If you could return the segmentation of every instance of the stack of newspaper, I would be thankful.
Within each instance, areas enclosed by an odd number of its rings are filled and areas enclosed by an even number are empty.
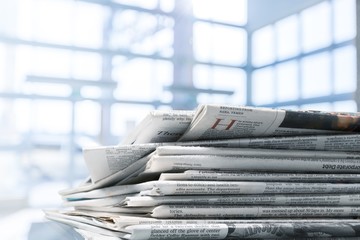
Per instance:
[[[73,226],[86,239],[236,239],[244,238],[255,239],[306,239],[310,238],[343,239],[360,239],[360,129],[360,113],[300,111],[230,106],[200,105],[196,111],[152,111],[120,145],[84,149],[84,158],[90,173],[90,178],[78,187],[61,191],[67,210],[46,211],[46,216],[50,219]]]

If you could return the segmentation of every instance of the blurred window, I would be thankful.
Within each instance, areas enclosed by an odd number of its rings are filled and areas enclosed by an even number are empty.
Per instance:
[[[356,109],[352,100],[356,87],[356,49],[354,45],[354,40],[356,33],[355,0],[333,0],[322,2],[303,10],[297,14],[291,15],[265,26],[253,32],[251,38],[252,50],[251,54],[253,67],[251,77],[252,100],[251,104],[255,105],[277,107],[296,106],[302,109],[309,108],[321,110],[338,110],[342,106],[346,109]],[[268,70],[275,68],[275,72]],[[271,88],[271,93],[266,91]]]

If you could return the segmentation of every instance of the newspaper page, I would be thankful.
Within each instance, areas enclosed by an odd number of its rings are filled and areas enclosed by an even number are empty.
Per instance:
[[[247,172],[225,171],[217,171],[195,170],[188,170],[181,173],[162,173],[159,178],[159,180],[173,180],[178,181],[182,180],[213,181],[258,181],[301,182],[317,182],[340,183],[360,183],[360,174],[348,174],[314,173],[278,173],[256,172]]]
[[[88,199],[104,198],[113,196],[117,196],[121,195],[138,193],[138,192],[150,189],[158,182],[156,181],[149,181],[151,182],[147,182],[136,184],[122,185],[118,185],[97,189],[91,191],[81,192],[65,195],[62,198],[68,201],[74,201]]]
[[[111,196],[103,198],[87,199],[75,200],[67,201],[65,198],[65,201],[61,204],[65,207],[87,206],[99,207],[114,206],[122,202],[126,199],[126,197],[132,196],[136,196],[138,194],[126,194],[122,195]]]
[[[269,157],[267,158],[276,157],[288,157],[311,158],[324,158],[347,159],[360,159],[360,153],[349,152],[329,151],[321,151],[315,150],[311,151],[305,150],[292,150],[292,151],[276,149],[265,149],[243,148],[235,148],[213,147],[191,146],[158,146],[156,149],[156,155],[160,156],[175,155],[209,155],[232,156],[248,156]]]
[[[115,214],[103,212],[91,211],[83,211],[73,210],[71,211],[63,212],[53,211],[45,211],[45,215],[68,219],[89,224],[92,225],[106,228],[112,230],[125,232],[126,231],[125,227],[135,225],[180,225],[191,224],[195,225],[200,224],[242,224],[247,223],[256,224],[277,223],[275,224],[288,223],[296,223],[303,224],[305,223],[310,224],[325,223],[329,224],[338,223],[348,224],[355,223],[359,223],[359,220],[355,219],[345,218],[310,218],[304,219],[290,218],[292,219],[284,218],[251,219],[160,219],[148,217],[142,217],[120,214]]]
[[[246,137],[267,136],[296,135],[314,135],[329,134],[337,132],[341,133],[352,132],[360,132],[360,116],[356,114],[331,112],[307,111],[295,111],[265,108],[213,105],[200,105],[197,109],[194,117],[189,127],[179,141],[187,141],[213,139],[236,138]]]
[[[200,195],[233,194],[269,194],[302,193],[334,193],[338,194],[343,193],[356,193],[360,192],[360,183],[312,183],[290,182],[269,182],[225,181],[150,181],[144,183],[125,185],[114,186],[90,191],[71,194],[63,196],[63,199],[67,201],[79,201],[89,199],[95,199],[108,198],[113,196],[117,196],[140,193],[142,195],[154,196],[169,195],[191,195],[195,194]]]
[[[77,214],[74,214],[75,211],[67,212],[63,211],[61,212],[54,210],[47,210],[45,211],[44,212],[46,217],[54,217],[54,218],[67,220],[74,221],[95,226],[115,231],[119,231],[117,224],[113,222],[113,218],[115,218],[118,216],[114,214],[102,213],[101,212],[101,217],[100,214],[94,214],[90,215],[85,213],[81,213],[81,215],[78,211]],[[93,216],[93,215],[97,215],[98,216]]]
[[[120,206],[133,207],[148,207],[162,205],[176,204],[181,205],[181,204],[190,205],[279,205],[288,206],[292,205],[299,206],[313,205],[342,206],[360,206],[360,194],[285,194],[278,194],[274,195],[265,194],[261,195],[211,195],[169,196],[132,196],[126,197]]]
[[[147,190],[143,190],[140,194],[146,196],[183,195],[213,195],[226,194],[230,195],[243,194],[278,194],[311,193],[319,194],[322,193],[334,193],[338,194],[345,193],[360,193],[360,184],[354,183],[345,184],[321,183],[304,183],[282,182],[236,182],[200,181],[154,181],[151,189]]]
[[[166,225],[137,225],[126,227],[126,230],[131,231],[131,239],[205,239],[207,240],[214,239],[288,239],[298,238],[325,239],[335,237],[359,237],[360,233],[358,229],[360,228],[360,222],[353,222],[345,223],[341,222],[319,223],[311,223],[307,222],[295,223],[247,223],[225,224],[200,224]]]
[[[359,220],[350,218],[304,218],[306,219],[298,218],[275,218],[253,219],[174,219],[176,218],[168,219],[161,219],[149,217],[142,217],[126,215],[121,215],[117,214],[119,215],[111,218],[118,230],[122,230],[124,227],[134,225],[168,225],[175,224],[179,225],[184,224],[226,224],[261,223],[290,223],[288,222],[297,223],[340,223],[338,222],[346,223],[359,222]]]
[[[258,148],[270,149],[313,150],[333,151],[329,155],[334,157],[338,154],[345,155],[339,158],[356,158],[360,155],[356,152],[360,151],[360,134],[352,134],[350,135],[311,136],[282,137],[266,138],[250,138],[238,139],[212,140],[185,142],[167,143],[145,144],[132,145],[108,146],[84,149],[84,158],[93,183],[95,183],[120,171],[138,160],[143,156],[155,150],[159,146],[201,146],[231,148]],[[283,151],[290,155],[294,151]],[[314,154],[310,152],[309,154]]]
[[[123,170],[141,158],[155,150],[157,145],[155,144],[141,144],[137,145],[129,145],[113,146],[90,148],[83,148],[83,155],[85,162],[90,174],[92,182],[95,183],[115,173]]]
[[[136,126],[136,127],[124,140],[121,144],[133,144],[150,143],[169,142],[173,142],[177,141],[186,130],[190,124],[195,112],[193,111],[178,110],[164,111],[159,110],[149,111],[148,115]]]
[[[60,195],[64,196],[73,194],[77,193],[86,192],[106,187],[110,186],[115,185],[120,181],[124,179],[125,179],[144,167],[151,157],[151,153],[150,155],[146,156],[135,162],[123,170],[116,173],[98,181],[97,183],[88,182],[77,187],[72,188],[68,189],[65,189],[59,192]]]
[[[233,171],[257,171],[261,172],[265,171],[272,172],[311,172],[334,173],[360,173],[360,159],[339,159],[317,158],[295,158],[289,157],[285,158],[277,157],[277,158],[241,156],[225,156],[203,155],[189,155],[167,156],[159,156],[155,155],[151,157],[146,166],[145,173],[161,173],[171,171],[178,172],[182,172],[186,170],[217,170],[222,171],[226,170]]]
[[[68,219],[58,216],[50,214],[45,215],[47,219],[66,224],[75,228],[81,229],[96,233],[120,238],[125,236],[124,232],[115,231],[97,226],[91,225],[93,224],[86,223],[72,219]]]
[[[183,142],[171,143],[171,145],[186,146],[202,146],[215,147],[250,148],[279,149],[304,150],[318,150],[331,151],[354,152],[360,152],[360,134],[356,133],[351,134],[315,135],[293,136],[262,137],[258,137],[229,139],[207,140]]]
[[[217,218],[264,218],[268,217],[272,218],[277,217],[292,217],[296,218],[311,217],[356,217],[360,216],[360,206],[237,206],[225,205],[221,206],[197,205],[159,205],[161,206],[154,207],[150,216],[157,218],[183,218],[187,219],[196,218],[208,218],[212,219]]]
[[[309,150],[339,151],[356,152],[360,152],[360,134],[347,134],[345,135],[328,135],[300,136],[274,137],[266,138],[250,138],[238,139],[233,141],[229,141],[229,145],[236,147],[263,148],[268,149],[285,149],[296,150],[296,149]]]

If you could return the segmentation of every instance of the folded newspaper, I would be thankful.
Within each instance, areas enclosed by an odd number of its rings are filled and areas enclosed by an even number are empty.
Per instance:
[[[135,240],[156,239],[342,239],[360,239],[360,149],[360,113],[301,111],[218,105],[201,105],[194,111],[151,111],[120,145],[83,149],[83,155],[91,177],[77,187],[60,191],[66,210],[45,211],[46,218],[74,227],[85,239],[131,239]]]

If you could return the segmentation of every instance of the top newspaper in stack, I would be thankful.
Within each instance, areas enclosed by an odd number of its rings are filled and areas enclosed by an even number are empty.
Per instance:
[[[294,111],[264,108],[227,106],[217,105],[200,105],[196,111],[153,111],[145,118],[121,145],[84,149],[84,158],[92,180],[76,190],[89,190],[113,184],[143,171],[149,158],[147,155],[155,150],[157,146],[166,145],[239,147],[241,147],[319,150],[348,151],[360,151],[360,135],[354,133],[360,132],[360,115],[352,113],[324,112],[312,111]]]
[[[226,139],[248,137],[281,136],[292,135],[317,135],[344,132],[360,132],[360,116],[348,113],[309,111],[294,111],[277,109],[246,107],[225,106],[215,105],[200,105],[197,110],[193,119],[189,127],[178,141],[185,141],[217,139]]]
[[[220,139],[229,139],[249,137],[310,135],[320,135],[336,133],[355,132],[360,132],[360,115],[349,113],[310,111],[296,111],[266,108],[214,105],[199,105],[196,111],[183,111],[179,110],[165,111],[151,111],[140,123],[128,137],[121,144],[132,144],[153,143],[183,141],[207,140]]]

